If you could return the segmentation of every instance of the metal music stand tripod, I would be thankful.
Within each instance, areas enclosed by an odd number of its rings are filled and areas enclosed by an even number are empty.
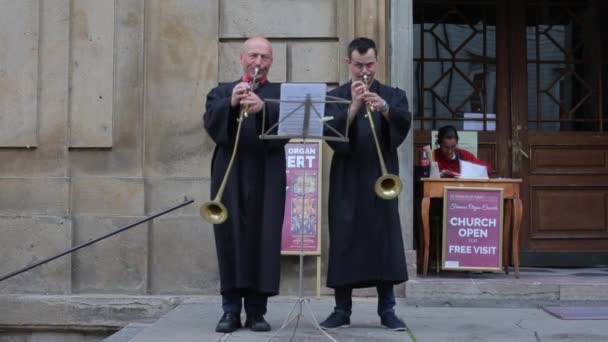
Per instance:
[[[310,94],[307,94],[303,100],[287,100],[265,99],[266,102],[273,103],[294,103],[299,105],[260,135],[260,139],[285,139],[298,138],[306,148],[306,139],[311,138],[344,142],[348,142],[348,123],[345,126],[343,135],[337,129],[326,123],[332,119],[328,116],[322,117],[316,109],[313,104],[320,104],[324,106],[328,103],[339,103],[349,105],[352,101],[326,95],[324,101],[312,100]],[[284,329],[288,327],[290,323],[295,321],[295,325],[290,340],[294,337],[300,321],[300,318],[304,316],[302,307],[306,307],[310,316],[308,319],[318,331],[322,332],[330,341],[338,342],[320,327],[309,304],[310,299],[303,297],[303,273],[304,249],[304,231],[303,227],[300,232],[299,274],[298,297],[296,302],[292,307],[286,317],[281,327],[272,335],[267,340],[267,342],[273,340]],[[304,110],[304,115],[301,134],[288,134],[284,135],[270,134],[271,131],[277,127],[290,116],[303,108]],[[309,128],[311,116],[311,111],[314,111],[314,118],[320,120],[323,124],[323,128],[327,128],[336,135],[334,136],[313,136],[309,135]],[[304,170],[302,181],[302,187],[303,191],[302,200],[302,206],[300,214],[302,224],[304,220],[306,192],[306,170]],[[265,127],[265,122],[266,118],[264,109],[262,127]]]

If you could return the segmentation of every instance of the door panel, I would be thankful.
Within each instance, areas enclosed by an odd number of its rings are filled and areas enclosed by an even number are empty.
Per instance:
[[[550,187],[536,186],[531,190],[531,198],[530,209],[539,213],[533,216],[532,225],[537,230],[531,233],[531,239],[558,239],[565,238],[562,234],[569,234],[568,238],[585,239],[606,238],[608,233],[605,218],[606,200],[607,190],[577,186],[564,189]],[[571,215],[554,215],[561,212],[569,212]]]
[[[583,169],[592,172],[596,172],[605,168],[605,151],[580,148],[574,146],[569,150],[550,147],[539,147],[534,149],[533,157],[531,160],[531,169],[539,173],[545,173],[556,172],[564,173],[575,172],[580,173]]]
[[[527,102],[515,104],[526,109],[512,116],[520,129],[514,137],[514,154],[520,159],[521,173],[524,180],[524,204],[526,208],[521,239],[522,265],[537,266],[593,266],[608,260],[608,136],[605,132],[606,113],[602,85],[605,81],[606,34],[600,31],[602,25],[599,14],[607,6],[599,1],[521,1],[513,6],[513,11],[525,11],[526,25],[524,36],[510,42],[518,47],[525,42],[525,61],[519,59],[512,62],[512,73],[528,76],[513,86],[526,89]],[[570,253],[578,257],[569,258]]]

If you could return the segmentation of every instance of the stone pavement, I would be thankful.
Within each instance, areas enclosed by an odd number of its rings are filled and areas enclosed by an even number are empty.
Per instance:
[[[608,341],[608,322],[601,320],[561,320],[550,315],[537,307],[504,308],[456,307],[429,307],[409,305],[403,300],[398,300],[397,313],[407,322],[410,332],[394,332],[382,327],[377,316],[375,298],[357,298],[354,303],[351,326],[330,332],[331,336],[338,341],[351,342],[358,341],[496,341]],[[219,303],[202,302],[184,303],[151,325],[130,326],[105,340],[107,342],[121,342],[125,341],[144,342],[178,341],[183,342],[216,341],[239,342],[266,342],[281,326],[290,310],[296,303],[295,298],[285,297],[278,297],[271,300],[266,318],[273,327],[273,331],[266,333],[256,333],[243,328],[231,334],[218,334],[213,331],[221,313]],[[315,328],[310,319],[309,306],[318,321],[324,319],[333,308],[333,299],[324,296],[321,300],[311,299],[309,304],[302,307],[299,326],[292,322],[270,341],[331,341],[325,335]],[[299,306],[295,306],[296,313],[300,312]]]
[[[547,268],[522,268],[520,278],[515,278],[512,269],[510,274],[485,272],[481,273],[469,272],[451,272],[443,271],[439,274],[432,272],[426,277],[419,277],[409,280],[406,284],[407,304],[415,304],[441,306],[447,303],[452,305],[479,306],[521,307],[547,303],[560,303],[576,301],[589,302],[603,301],[608,303],[608,267],[598,268],[553,269]]]

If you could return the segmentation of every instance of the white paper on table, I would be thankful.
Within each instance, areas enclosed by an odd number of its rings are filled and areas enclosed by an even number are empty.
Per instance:
[[[459,160],[460,168],[460,178],[480,178],[489,179],[486,166],[475,164],[467,161]]]

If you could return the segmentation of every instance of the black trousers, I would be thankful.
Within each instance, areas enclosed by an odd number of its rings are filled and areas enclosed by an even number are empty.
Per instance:
[[[377,312],[379,316],[387,312],[394,312],[394,309],[396,302],[392,283],[379,283],[376,287],[378,294],[378,301]],[[341,312],[350,316],[352,312],[352,292],[353,288],[349,287],[336,287],[334,290],[334,294],[336,305],[334,310]]]
[[[259,314],[264,315],[267,310],[267,301],[268,297],[267,295],[250,290],[242,290],[236,290],[222,294],[222,308],[225,313],[231,313],[240,314],[244,305],[246,315]]]

